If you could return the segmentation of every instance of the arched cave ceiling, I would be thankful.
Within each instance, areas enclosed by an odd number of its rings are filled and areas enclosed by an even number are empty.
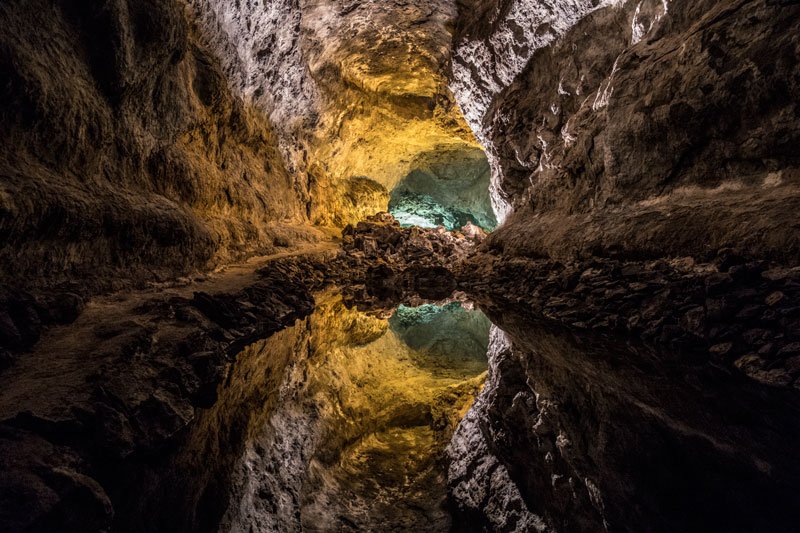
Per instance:
[[[228,54],[222,57],[238,91],[267,111],[284,140],[283,147],[292,169],[307,174],[314,199],[310,211],[313,222],[339,226],[388,207],[388,193],[411,171],[418,156],[438,150],[465,151],[467,160],[479,146],[455,102],[447,81],[456,8],[451,1],[358,2],[334,0],[301,1],[297,10],[288,2],[272,2],[266,9],[256,2],[237,5],[215,0],[192,0],[213,47]],[[367,177],[380,185],[386,192],[365,185],[359,178]]]

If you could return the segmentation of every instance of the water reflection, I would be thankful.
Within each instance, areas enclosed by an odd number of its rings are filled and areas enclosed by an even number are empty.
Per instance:
[[[315,312],[306,322],[265,342],[265,349],[288,340],[299,349],[284,370],[273,407],[264,421],[255,427],[245,443],[245,450],[232,475],[230,505],[222,519],[223,529],[288,530],[324,531],[363,530],[447,531],[451,522],[446,507],[446,470],[442,455],[454,429],[480,389],[487,368],[486,353],[490,323],[480,311],[465,308],[460,302],[411,308],[402,306],[388,320],[345,307],[338,292],[319,295]]]
[[[767,388],[691,355],[657,352],[640,345],[592,335],[577,336],[529,318],[523,309],[500,308],[480,302],[488,317],[462,301],[357,310],[334,289],[319,295],[313,316],[245,349],[236,359],[212,409],[202,412],[174,454],[160,464],[131,463],[129,495],[117,495],[120,530],[203,531],[456,531],[795,531],[800,519],[800,463],[795,454],[800,438],[800,403],[797,392]]]
[[[543,527],[564,531],[797,531],[800,518],[800,464],[796,452],[800,439],[800,403],[796,392],[768,388],[692,355],[657,352],[632,342],[626,344],[597,336],[578,336],[538,324],[518,309],[490,309],[487,314],[505,331],[506,342],[492,346],[490,376],[474,410],[457,432],[451,449],[455,490],[460,496],[461,513],[471,521],[458,524],[460,529],[508,530]],[[508,484],[498,487],[491,478],[481,479],[479,465],[496,461],[495,478],[506,473]],[[506,498],[500,503],[492,495],[503,491]],[[471,456],[469,451],[483,447],[484,453]]]

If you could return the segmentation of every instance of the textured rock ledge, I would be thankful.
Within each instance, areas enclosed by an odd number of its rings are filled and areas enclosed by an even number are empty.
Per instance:
[[[705,353],[711,363],[732,364],[754,379],[771,385],[800,387],[800,321],[800,269],[762,261],[749,261],[732,250],[721,250],[713,262],[697,263],[691,258],[641,262],[597,258],[591,261],[562,263],[548,260],[502,259],[487,253],[478,254],[459,267],[459,285],[476,299],[496,306],[504,302],[513,307],[579,331],[592,331],[637,338],[649,343],[684,351]]]

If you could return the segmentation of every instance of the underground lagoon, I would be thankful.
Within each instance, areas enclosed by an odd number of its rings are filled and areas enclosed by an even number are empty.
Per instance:
[[[795,532],[800,521],[800,208],[800,3],[788,0],[220,0],[7,0],[0,4],[0,469],[0,530],[12,532],[396,531],[517,532]]]

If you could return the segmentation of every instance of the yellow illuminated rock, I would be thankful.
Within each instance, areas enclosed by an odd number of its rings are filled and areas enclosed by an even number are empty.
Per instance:
[[[232,367],[228,382],[219,389],[219,401],[197,420],[189,449],[181,455],[183,468],[194,468],[207,457],[216,457],[216,472],[205,473],[208,479],[231,476],[231,493],[219,496],[228,508],[222,523],[233,530],[252,523],[265,530],[295,521],[297,513],[308,530],[338,530],[351,522],[368,531],[386,525],[415,531],[421,518],[446,530],[450,520],[443,507],[446,492],[442,453],[455,427],[483,385],[486,368],[484,334],[488,343],[488,321],[478,312],[464,310],[452,304],[439,315],[430,308],[420,320],[422,336],[442,330],[434,320],[460,325],[464,330],[444,339],[432,338],[413,349],[402,339],[411,337],[408,327],[400,335],[391,329],[389,321],[346,307],[337,292],[319,294],[313,316],[246,349]],[[451,338],[468,338],[463,357],[453,356],[462,346],[452,345]],[[446,369],[434,359],[444,356],[448,353]]]

